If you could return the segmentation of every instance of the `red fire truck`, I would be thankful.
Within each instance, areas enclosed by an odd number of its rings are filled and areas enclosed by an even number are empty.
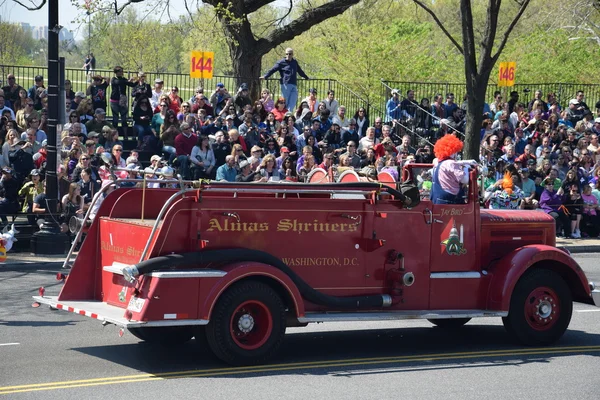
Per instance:
[[[600,294],[566,250],[556,248],[554,219],[539,211],[503,211],[480,209],[475,172],[471,173],[467,203],[443,205],[405,195],[393,185],[368,182],[312,184],[284,183],[206,183],[194,188],[168,189],[119,188],[104,198],[62,288],[59,296],[46,296],[42,288],[34,301],[122,327],[143,341],[167,344],[202,339],[221,360],[234,365],[262,364],[276,354],[287,328],[316,322],[427,319],[439,327],[459,327],[475,317],[500,317],[510,335],[525,345],[547,345],[562,337],[570,322],[573,302],[600,305]],[[412,165],[404,169],[404,178],[409,180],[428,165]]]

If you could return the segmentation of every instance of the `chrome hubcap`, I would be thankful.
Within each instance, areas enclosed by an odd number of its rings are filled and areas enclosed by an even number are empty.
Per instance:
[[[538,306],[538,312],[540,317],[543,318],[548,318],[552,313],[552,308],[553,308],[551,303],[547,301],[541,301],[539,305]]]
[[[239,318],[238,323],[238,327],[241,332],[246,333],[250,332],[253,329],[254,325],[254,318],[249,314],[244,314]]]

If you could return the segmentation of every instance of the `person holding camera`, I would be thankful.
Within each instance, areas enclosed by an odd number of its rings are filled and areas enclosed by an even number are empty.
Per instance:
[[[221,115],[223,111],[228,108],[232,104],[233,100],[231,96],[225,87],[224,84],[219,82],[210,97],[209,102],[210,102],[215,114],[213,115]]]
[[[244,119],[244,123],[239,126],[238,131],[241,137],[243,137],[247,145],[247,146],[251,147],[255,146],[260,145],[261,141],[260,134],[258,130],[258,127],[254,124],[251,116],[246,116]]]

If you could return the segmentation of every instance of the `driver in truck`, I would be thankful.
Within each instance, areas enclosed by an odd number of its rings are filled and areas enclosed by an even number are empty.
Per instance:
[[[475,160],[456,161],[456,157],[463,148],[463,144],[458,138],[451,134],[447,134],[437,141],[434,147],[434,151],[435,157],[432,178],[431,201],[435,204],[460,204],[465,203],[465,197],[464,186],[469,182],[469,168],[478,164]]]

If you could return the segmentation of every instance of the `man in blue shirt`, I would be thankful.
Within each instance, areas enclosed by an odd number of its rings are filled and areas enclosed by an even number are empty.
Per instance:
[[[399,93],[398,89],[394,89],[391,91],[392,97],[388,101],[386,105],[387,121],[401,120],[401,102],[399,98]]]
[[[235,167],[235,158],[231,155],[227,155],[225,159],[225,163],[217,169],[216,176],[216,181],[236,182],[237,171]]]
[[[288,110],[295,110],[298,97],[297,84],[297,74],[308,80],[309,78],[300,67],[297,61],[293,56],[293,48],[287,48],[285,52],[286,57],[278,61],[261,79],[268,79],[273,74],[278,71],[280,75],[281,92],[286,101],[286,103]]]

